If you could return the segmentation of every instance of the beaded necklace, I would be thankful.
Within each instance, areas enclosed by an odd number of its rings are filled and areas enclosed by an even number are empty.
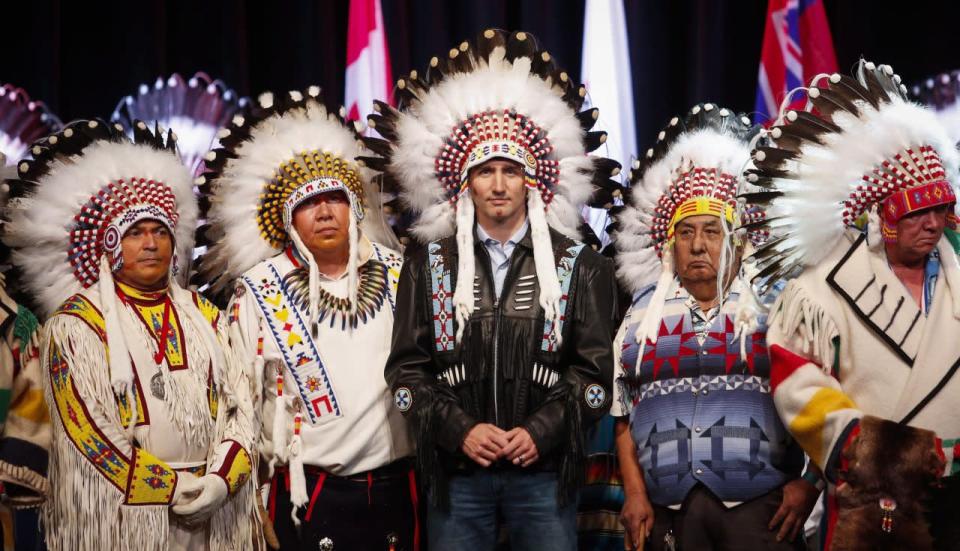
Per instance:
[[[348,325],[353,328],[372,320],[384,304],[387,294],[387,268],[383,263],[375,259],[371,259],[358,268],[357,312],[350,314],[350,299],[338,297],[321,288],[319,290],[318,314],[317,325],[327,321],[331,329],[339,322],[341,330],[346,330]],[[296,268],[283,277],[283,285],[293,303],[303,311],[309,310],[309,273],[307,267],[301,266]]]

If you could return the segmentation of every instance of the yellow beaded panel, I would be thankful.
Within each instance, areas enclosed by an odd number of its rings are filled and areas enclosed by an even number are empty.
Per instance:
[[[192,292],[194,302],[204,317],[211,325],[216,332],[217,326],[219,320],[220,312],[219,308],[213,303],[196,292]]]
[[[48,352],[48,368],[56,409],[67,437],[77,449],[96,469],[105,478],[125,495],[125,503],[136,505],[168,504],[172,498],[177,475],[168,465],[142,449],[134,447],[131,461],[96,424],[93,417],[75,387],[70,375],[70,367],[63,356],[56,342],[51,342]]]
[[[125,492],[129,475],[130,461],[97,426],[75,387],[70,374],[70,368],[59,347],[55,341],[51,341],[48,351],[48,367],[55,407],[67,437],[77,449],[97,470],[104,477],[120,491]]]
[[[237,442],[232,442],[231,448],[227,455],[223,464],[217,473],[226,481],[229,493],[234,494],[238,490],[249,480],[252,469],[252,462],[249,453],[241,446]]]
[[[149,413],[146,407],[141,384],[137,375],[134,380],[135,391],[134,396],[137,401],[136,407],[137,415],[137,421],[135,426],[140,426],[149,424]],[[131,414],[132,413],[126,395],[114,395],[120,416],[120,420],[124,427],[129,426]]]
[[[145,505],[168,504],[172,499],[176,484],[177,474],[170,466],[144,450],[140,448],[134,448],[134,457],[130,482],[126,496],[126,504],[131,505]]]
[[[171,309],[169,324],[169,332],[164,343],[164,355],[170,371],[183,370],[189,368],[187,355],[186,338],[175,307]],[[161,302],[150,303],[132,302],[131,307],[155,339],[159,339],[163,328],[165,303]]]
[[[105,354],[108,358],[108,347],[106,342],[105,323],[101,312],[84,295],[79,294],[69,297],[53,315],[70,315],[80,319],[97,334],[104,346]],[[146,408],[139,379],[135,376],[135,383],[136,391],[134,395],[137,400],[137,418],[136,427],[149,423],[149,415]],[[115,396],[121,421],[125,427],[129,425],[131,412],[126,396]]]
[[[83,321],[94,331],[95,331],[102,342],[106,343],[106,338],[105,325],[103,317],[99,310],[84,296],[80,294],[76,294],[67,299],[58,309],[53,315],[67,314],[77,317]]]

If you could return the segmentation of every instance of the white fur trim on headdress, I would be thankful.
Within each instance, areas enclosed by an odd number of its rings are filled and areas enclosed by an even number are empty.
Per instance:
[[[539,303],[544,311],[545,319],[550,320],[557,326],[563,313],[560,309],[560,301],[562,297],[562,292],[557,275],[555,258],[553,252],[552,242],[542,200],[539,193],[527,193],[528,217],[533,247],[535,266],[539,288]],[[559,332],[556,336],[559,346],[561,337]]]
[[[117,299],[113,277],[107,257],[103,254],[100,261],[100,277],[98,285],[109,355],[110,381],[114,392],[117,397],[124,399],[131,409],[130,424],[126,429],[132,431],[137,418],[133,368],[130,357],[130,352],[125,339],[120,318],[120,311],[122,306]]]
[[[734,325],[739,345],[741,360],[747,361],[746,343],[748,336],[758,329],[761,314],[765,312],[765,308],[758,299],[751,282],[757,274],[756,266],[752,262],[742,261],[737,276],[741,281],[740,294],[734,318]],[[748,257],[754,251],[752,246],[749,242],[744,245],[743,257]]]
[[[673,259],[673,253],[672,249],[666,249],[662,258],[661,271],[655,289],[641,321],[637,326],[634,337],[640,348],[638,357],[642,357],[643,350],[648,340],[652,343],[656,344],[666,298],[675,277]]]
[[[878,211],[878,205],[873,205],[867,212],[867,220],[868,246],[873,250],[881,250],[883,245],[883,240],[881,228],[882,223]]]

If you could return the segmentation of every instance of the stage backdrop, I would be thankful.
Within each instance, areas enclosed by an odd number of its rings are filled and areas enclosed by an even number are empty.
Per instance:
[[[0,82],[16,84],[47,104],[64,119],[110,115],[117,101],[141,84],[175,71],[188,75],[201,69],[247,96],[266,90],[286,90],[319,83],[329,97],[341,103],[343,97],[348,1],[248,0],[244,1],[148,0],[117,2],[81,2],[61,0],[35,0],[3,4],[3,52],[0,56]],[[753,110],[766,0],[626,0],[638,147],[645,150],[666,120],[698,101],[713,101],[743,111]],[[381,0],[394,76],[399,76],[414,68],[422,69],[432,55],[443,55],[452,45],[489,27],[526,30],[536,35],[573,77],[579,77],[584,7],[583,0]],[[913,1],[907,5],[861,0],[825,0],[840,70],[847,73],[860,56],[892,65],[910,83],[936,72],[960,68],[960,3]]]

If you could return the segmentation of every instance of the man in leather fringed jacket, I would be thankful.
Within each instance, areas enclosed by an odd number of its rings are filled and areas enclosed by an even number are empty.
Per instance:
[[[591,187],[617,173],[615,163],[585,154],[604,140],[600,133],[584,133],[582,123],[596,118],[577,115],[583,96],[569,80],[549,78],[556,69],[526,33],[505,34],[486,30],[475,47],[465,42],[456,50],[457,73],[446,79],[431,79],[434,91],[410,87],[399,111],[381,103],[371,122],[388,141],[368,140],[369,146],[389,159],[379,163],[399,186],[403,202],[420,215],[411,230],[426,246],[409,254],[400,276],[392,349],[384,372],[396,405],[412,423],[418,439],[418,465],[429,492],[428,529],[430,550],[494,549],[501,518],[514,550],[576,550],[576,490],[584,475],[584,431],[607,412],[611,404],[612,344],[616,311],[612,263],[570,236],[577,234],[581,203],[591,195]],[[447,116],[461,121],[451,132]]]
[[[499,505],[509,526],[522,519],[508,515],[509,508],[547,510],[556,518],[562,541],[575,543],[575,493],[583,468],[583,432],[586,425],[599,419],[609,408],[615,292],[610,261],[584,246],[550,229],[558,271],[565,271],[560,334],[554,341],[538,299],[542,289],[537,278],[533,239],[527,212],[521,166],[513,161],[494,159],[472,169],[469,188],[478,223],[471,232],[476,271],[470,297],[475,308],[463,326],[449,335],[451,346],[437,347],[445,335],[436,322],[444,316],[435,281],[457,284],[459,256],[454,235],[437,241],[411,256],[400,277],[393,347],[386,372],[398,406],[414,418],[426,477],[436,502],[431,505],[429,525],[431,539],[468,535],[459,516],[481,514],[480,501],[489,507],[489,536],[494,536],[494,507]],[[528,538],[552,539],[554,528],[535,526],[523,519],[518,549],[534,549]]]

